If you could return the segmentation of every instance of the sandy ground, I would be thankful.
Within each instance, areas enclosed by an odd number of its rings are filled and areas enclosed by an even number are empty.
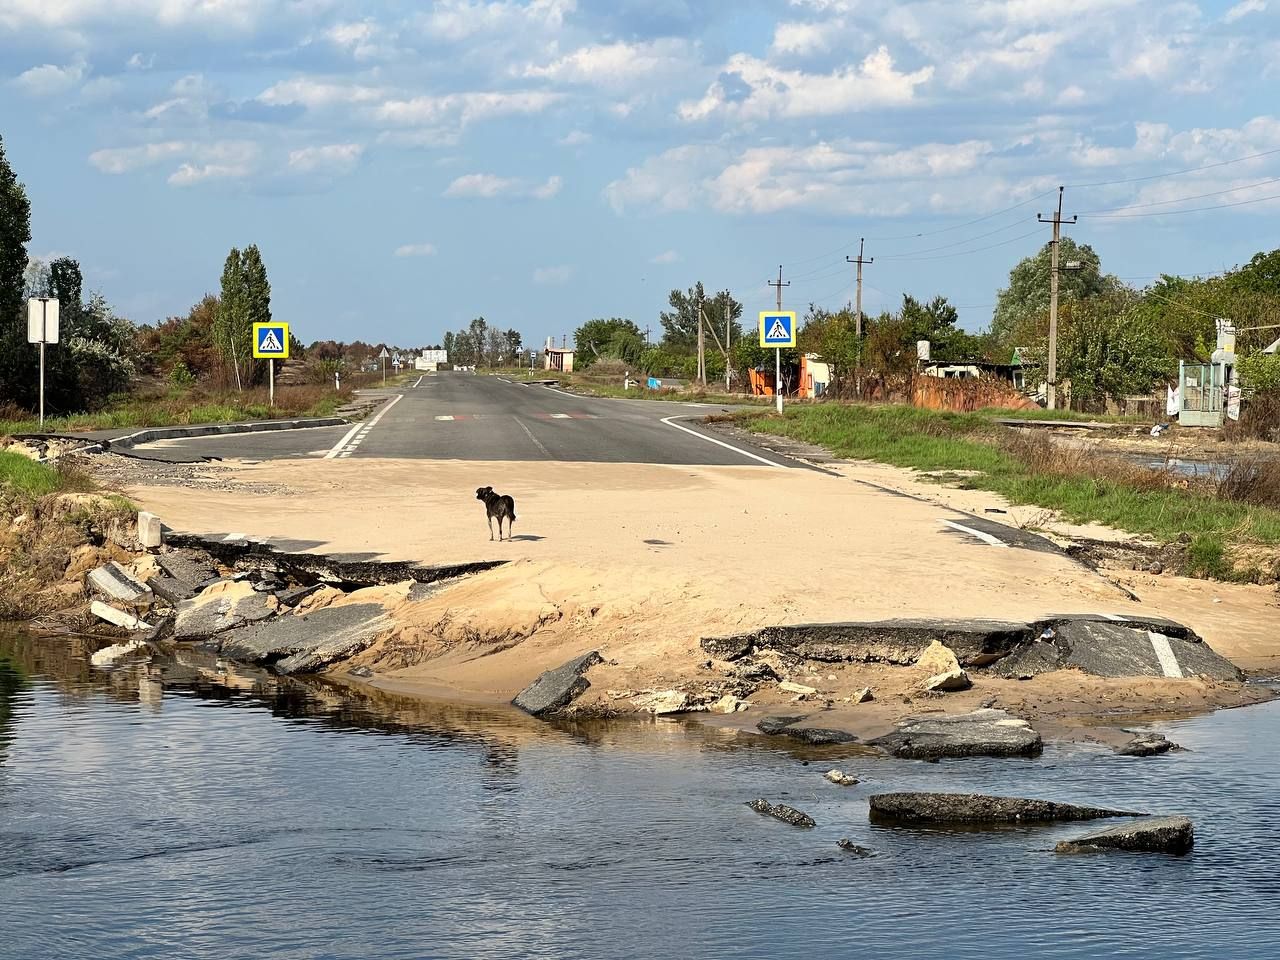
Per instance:
[[[1045,526],[1051,518],[1011,507],[988,494],[944,488],[885,466],[844,464],[838,478],[806,470],[542,462],[494,463],[359,460],[279,461],[235,467],[230,488],[193,492],[172,486],[131,488],[129,494],[175,529],[199,533],[247,532],[254,536],[306,541],[315,551],[371,554],[430,563],[502,558],[512,562],[412,603],[391,587],[381,596],[400,626],[356,660],[375,669],[378,685],[391,692],[446,696],[477,703],[506,701],[539,673],[587,650],[599,649],[608,662],[592,669],[591,705],[624,709],[628,694],[648,689],[695,688],[722,676],[706,668],[699,638],[780,623],[912,617],[1034,618],[1055,613],[1154,613],[1185,621],[1248,670],[1275,666],[1275,591],[1130,575],[1125,585],[1142,599],[1137,604],[1107,579],[1060,555],[982,545],[945,530],[938,504],[893,495],[859,480],[903,490],[1017,526]],[[1159,707],[1178,714],[1248,701],[1238,686],[1186,681],[1105,681],[1062,672],[1023,682],[981,679],[971,692],[946,695],[946,710],[965,709],[989,699],[1050,723],[1077,727],[1087,719]],[[918,693],[919,678],[903,668],[844,664],[815,674],[820,694],[799,706],[768,690],[748,713],[723,718],[725,723],[751,722],[773,707],[820,711],[831,700],[830,722],[872,736],[903,714],[944,708],[936,696]],[[518,499],[515,541],[491,544],[474,490],[488,484]],[[866,685],[878,691],[872,704],[843,704],[842,699]]]

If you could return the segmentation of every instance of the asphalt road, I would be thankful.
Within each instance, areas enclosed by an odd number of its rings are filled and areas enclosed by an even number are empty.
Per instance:
[[[580,397],[539,385],[527,385],[490,376],[459,373],[428,375],[386,395],[393,401],[377,410],[367,421],[350,426],[162,441],[133,448],[134,455],[169,460],[196,460],[211,458],[258,460],[301,457],[427,459],[506,461],[626,462],[683,465],[743,465],[770,468],[799,466],[795,461],[736,440],[730,443],[698,428],[697,417],[726,408],[666,401],[612,400]]]

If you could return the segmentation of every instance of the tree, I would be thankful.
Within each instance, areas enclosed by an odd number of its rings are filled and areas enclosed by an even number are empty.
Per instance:
[[[1036,255],[1022,259],[1010,272],[1009,286],[997,292],[997,301],[991,327],[991,335],[1003,349],[1026,345],[1016,342],[1023,330],[1048,314],[1050,303],[1051,269],[1051,243],[1047,243]],[[1102,274],[1100,259],[1089,245],[1078,245],[1071,237],[1061,237],[1060,244],[1059,302],[1060,306],[1117,290],[1121,285],[1116,277]],[[1080,270],[1061,270],[1062,265],[1073,261],[1081,264]]]
[[[504,335],[505,342],[504,346],[506,350],[519,366],[523,343],[523,339],[521,333],[514,329],[508,329]]]
[[[456,349],[455,334],[452,332],[446,332],[444,336],[443,348],[446,352],[449,361],[452,362],[456,360]]]
[[[662,345],[669,350],[684,351],[696,349],[699,319],[698,310],[700,304],[710,330],[715,330],[714,334],[708,333],[706,339],[714,346],[717,337],[724,337],[724,314],[728,311],[733,341],[741,340],[743,335],[740,323],[743,308],[741,303],[735,300],[728,290],[723,290],[711,297],[706,296],[703,284],[699,281],[687,291],[672,290],[669,295],[670,310],[660,313],[660,320],[664,331]]]
[[[245,342],[245,357],[252,357],[252,335],[253,323],[271,322],[270,285],[265,267],[259,249],[256,245],[249,245],[242,254],[242,271],[244,287],[245,327],[247,338]],[[265,369],[262,362],[252,364],[253,375],[252,382],[260,382],[265,376]]]
[[[30,205],[23,186],[18,180],[5,155],[3,138],[0,138],[0,401],[8,400],[25,404],[33,393],[34,383],[26,383],[25,369],[30,365],[31,351],[26,341],[26,326],[23,315],[24,275],[28,262],[26,245],[30,240]]]
[[[599,359],[618,359],[628,363],[638,363],[644,350],[643,334],[633,321],[621,318],[591,319],[578,328],[574,333],[575,365],[585,368]]]
[[[1068,304],[1062,320],[1059,338],[1059,373],[1071,382],[1071,399],[1092,400],[1147,393],[1156,386],[1171,379],[1177,368],[1168,355],[1163,334],[1149,315],[1141,311],[1141,298],[1134,290],[1122,289]]]
[[[221,281],[221,293],[215,332],[215,342],[224,362],[230,364],[234,370],[237,389],[243,389],[240,364],[247,351],[249,327],[247,321],[249,307],[246,296],[243,258],[238,248],[232,248],[225,261]]]

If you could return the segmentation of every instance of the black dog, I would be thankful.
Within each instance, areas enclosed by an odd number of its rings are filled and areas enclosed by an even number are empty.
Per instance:
[[[507,539],[511,540],[511,528],[516,516],[514,499],[508,495],[499,495],[494,492],[492,487],[487,486],[476,489],[476,498],[484,502],[486,506],[490,533],[490,540],[493,541],[493,519],[497,517],[498,523],[499,542],[502,540],[502,522],[505,517],[508,526]]]

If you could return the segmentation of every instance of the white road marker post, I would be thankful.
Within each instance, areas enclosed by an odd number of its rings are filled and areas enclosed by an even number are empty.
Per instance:
[[[783,411],[783,402],[780,359],[781,348],[775,348],[775,385],[776,405],[777,413],[781,414]]]
[[[269,379],[269,406],[274,410],[274,359],[268,359]]]
[[[43,430],[45,414],[45,344],[50,343],[57,343],[59,339],[59,302],[56,298],[41,297],[28,299],[28,341],[39,346],[39,428]]]

